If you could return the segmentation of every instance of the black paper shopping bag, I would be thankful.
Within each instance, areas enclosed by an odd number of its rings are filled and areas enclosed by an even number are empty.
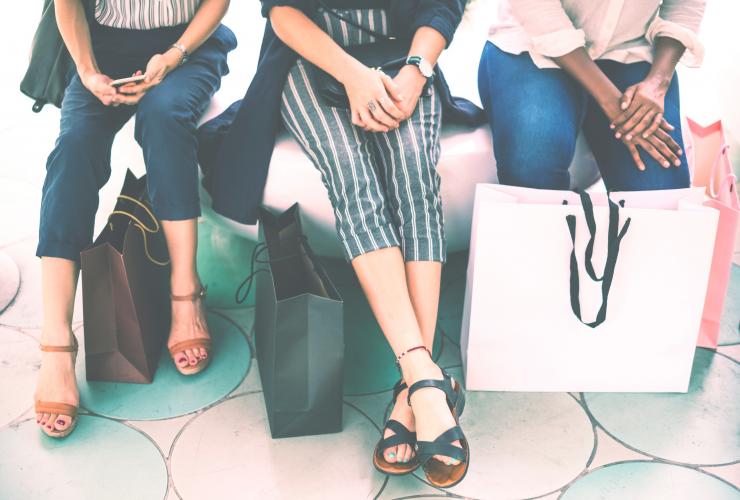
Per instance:
[[[260,242],[253,256],[253,264],[258,263],[252,274],[256,280],[255,335],[257,356],[268,418],[273,438],[321,434],[341,431],[344,347],[343,328],[343,303],[336,289],[310,249],[301,229],[298,204],[278,216],[263,210],[260,216]]]

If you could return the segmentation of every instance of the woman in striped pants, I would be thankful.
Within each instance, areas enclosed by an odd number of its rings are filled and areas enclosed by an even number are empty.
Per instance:
[[[277,36],[301,56],[291,70],[283,90],[281,112],[285,125],[319,169],[334,209],[339,237],[379,323],[397,357],[403,377],[394,390],[394,408],[374,456],[374,465],[388,474],[406,474],[422,464],[430,481],[442,487],[458,483],[467,468],[467,446],[456,421],[454,408],[462,389],[436,366],[429,354],[433,345],[445,248],[439,177],[435,169],[439,156],[441,104],[433,86],[426,85],[433,65],[449,40],[432,27],[423,25],[415,31],[406,65],[394,79],[360,63],[342,48],[372,42],[375,37],[359,27],[386,35],[397,20],[388,18],[387,0],[338,0],[326,2],[311,15],[290,5],[273,6],[268,15]],[[345,85],[351,109],[332,107],[323,102],[316,85],[310,61]],[[416,391],[421,387],[444,389]]]

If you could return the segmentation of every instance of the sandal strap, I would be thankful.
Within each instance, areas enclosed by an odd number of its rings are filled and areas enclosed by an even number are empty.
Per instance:
[[[451,444],[455,441],[465,442],[465,437],[460,427],[456,426],[444,432],[433,441],[417,441],[417,445],[416,454],[420,463],[424,464],[437,455],[448,457],[463,463],[466,459],[466,453],[464,449],[459,446]]]
[[[53,352],[72,353],[76,353],[78,350],[78,343],[76,338],[73,334],[73,344],[70,346],[53,346],[41,344],[39,345],[41,352]]]
[[[411,385],[408,392],[408,403],[411,407],[411,396],[417,391],[424,388],[437,388],[445,393],[448,405],[451,408],[455,407],[457,402],[457,395],[453,386],[453,379],[447,372],[443,371],[443,379],[423,379]]]
[[[190,301],[201,300],[205,299],[206,295],[207,287],[201,286],[199,290],[192,294],[186,295],[174,295],[170,294],[171,301]]]
[[[209,350],[211,346],[211,340],[209,339],[199,338],[201,339],[191,339],[179,342],[171,346],[169,349],[170,354],[173,356],[178,353],[190,349],[197,348],[201,348]]]
[[[37,401],[35,404],[35,413],[46,413],[66,415],[74,419],[77,415],[78,407],[65,403],[42,401]]]
[[[395,403],[400,393],[408,387],[406,383],[401,379],[394,385],[393,390],[393,402]]]
[[[416,442],[416,433],[410,431],[401,423],[393,419],[390,419],[386,422],[384,432],[387,428],[395,433],[395,434],[386,438],[383,438],[380,443],[380,447],[383,451],[388,448],[405,444],[412,446],[414,446]]]

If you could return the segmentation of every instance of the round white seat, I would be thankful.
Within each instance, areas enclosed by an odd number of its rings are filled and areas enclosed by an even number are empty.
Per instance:
[[[441,139],[441,158],[437,169],[440,173],[448,250],[452,252],[467,249],[469,240],[475,187],[477,183],[497,183],[496,170],[489,126],[471,129],[445,125]],[[336,232],[334,214],[319,173],[299,146],[286,132],[278,138],[272,158],[263,200],[264,207],[277,211],[285,210],[296,202],[300,204],[304,229],[315,252],[322,256],[343,256]],[[474,7],[476,14],[468,13],[461,24],[450,47],[441,55],[440,64],[454,93],[477,101],[477,72],[478,62],[493,14],[492,7],[485,2],[477,2]],[[216,116],[244,93],[251,77],[257,65],[256,55],[261,33],[258,28],[237,33],[243,48],[230,55],[229,66],[238,69],[224,79],[224,84],[201,121],[206,121]],[[598,168],[583,138],[579,136],[574,160],[570,170],[573,187],[588,187],[599,179]],[[238,224],[215,213],[211,208],[210,200],[205,190],[201,189],[203,214],[209,221],[253,240],[257,240],[257,227]]]
[[[455,126],[445,126],[441,137],[441,157],[438,168],[441,178],[443,208],[449,253],[466,249],[469,243],[475,186],[479,183],[497,183],[497,177],[489,126],[472,129]],[[300,204],[303,226],[312,248],[318,255],[330,257],[342,257],[342,253],[335,227],[335,217],[319,172],[314,166],[299,145],[286,132],[278,138],[272,158],[263,200],[263,206],[277,212],[286,210],[296,202]],[[571,172],[573,187],[588,187],[598,180],[599,175],[597,166],[583,138],[579,137]],[[209,195],[201,188],[203,214],[209,221],[252,240],[257,240],[257,226],[239,224],[216,213],[211,209]],[[223,96],[217,95],[203,120],[209,119],[225,109],[234,99],[224,101]]]
[[[312,248],[318,255],[329,257],[339,257],[343,255],[334,224],[334,212],[320,174],[294,139],[284,132],[277,140],[270,165],[263,203],[266,208],[278,212],[286,210],[296,202],[300,204],[303,226]],[[468,249],[475,185],[479,183],[496,183],[496,163],[494,159],[489,126],[472,129],[456,126],[445,126],[442,132],[442,155],[437,168],[442,179],[442,204],[444,212],[448,251],[453,252]],[[570,168],[573,187],[588,187],[599,179],[599,170],[583,138],[579,136],[575,158]],[[253,240],[257,240],[257,227],[240,224],[219,215],[212,210],[208,195],[202,188],[203,214],[209,221]],[[222,97],[217,95],[203,119],[208,120],[225,109],[233,100],[224,101]]]

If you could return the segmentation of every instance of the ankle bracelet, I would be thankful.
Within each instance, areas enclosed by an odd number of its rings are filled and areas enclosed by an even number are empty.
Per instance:
[[[402,358],[413,351],[424,349],[429,355],[431,359],[432,353],[423,345],[419,345],[406,350],[397,356],[396,360],[396,364],[400,367],[400,362]]]

